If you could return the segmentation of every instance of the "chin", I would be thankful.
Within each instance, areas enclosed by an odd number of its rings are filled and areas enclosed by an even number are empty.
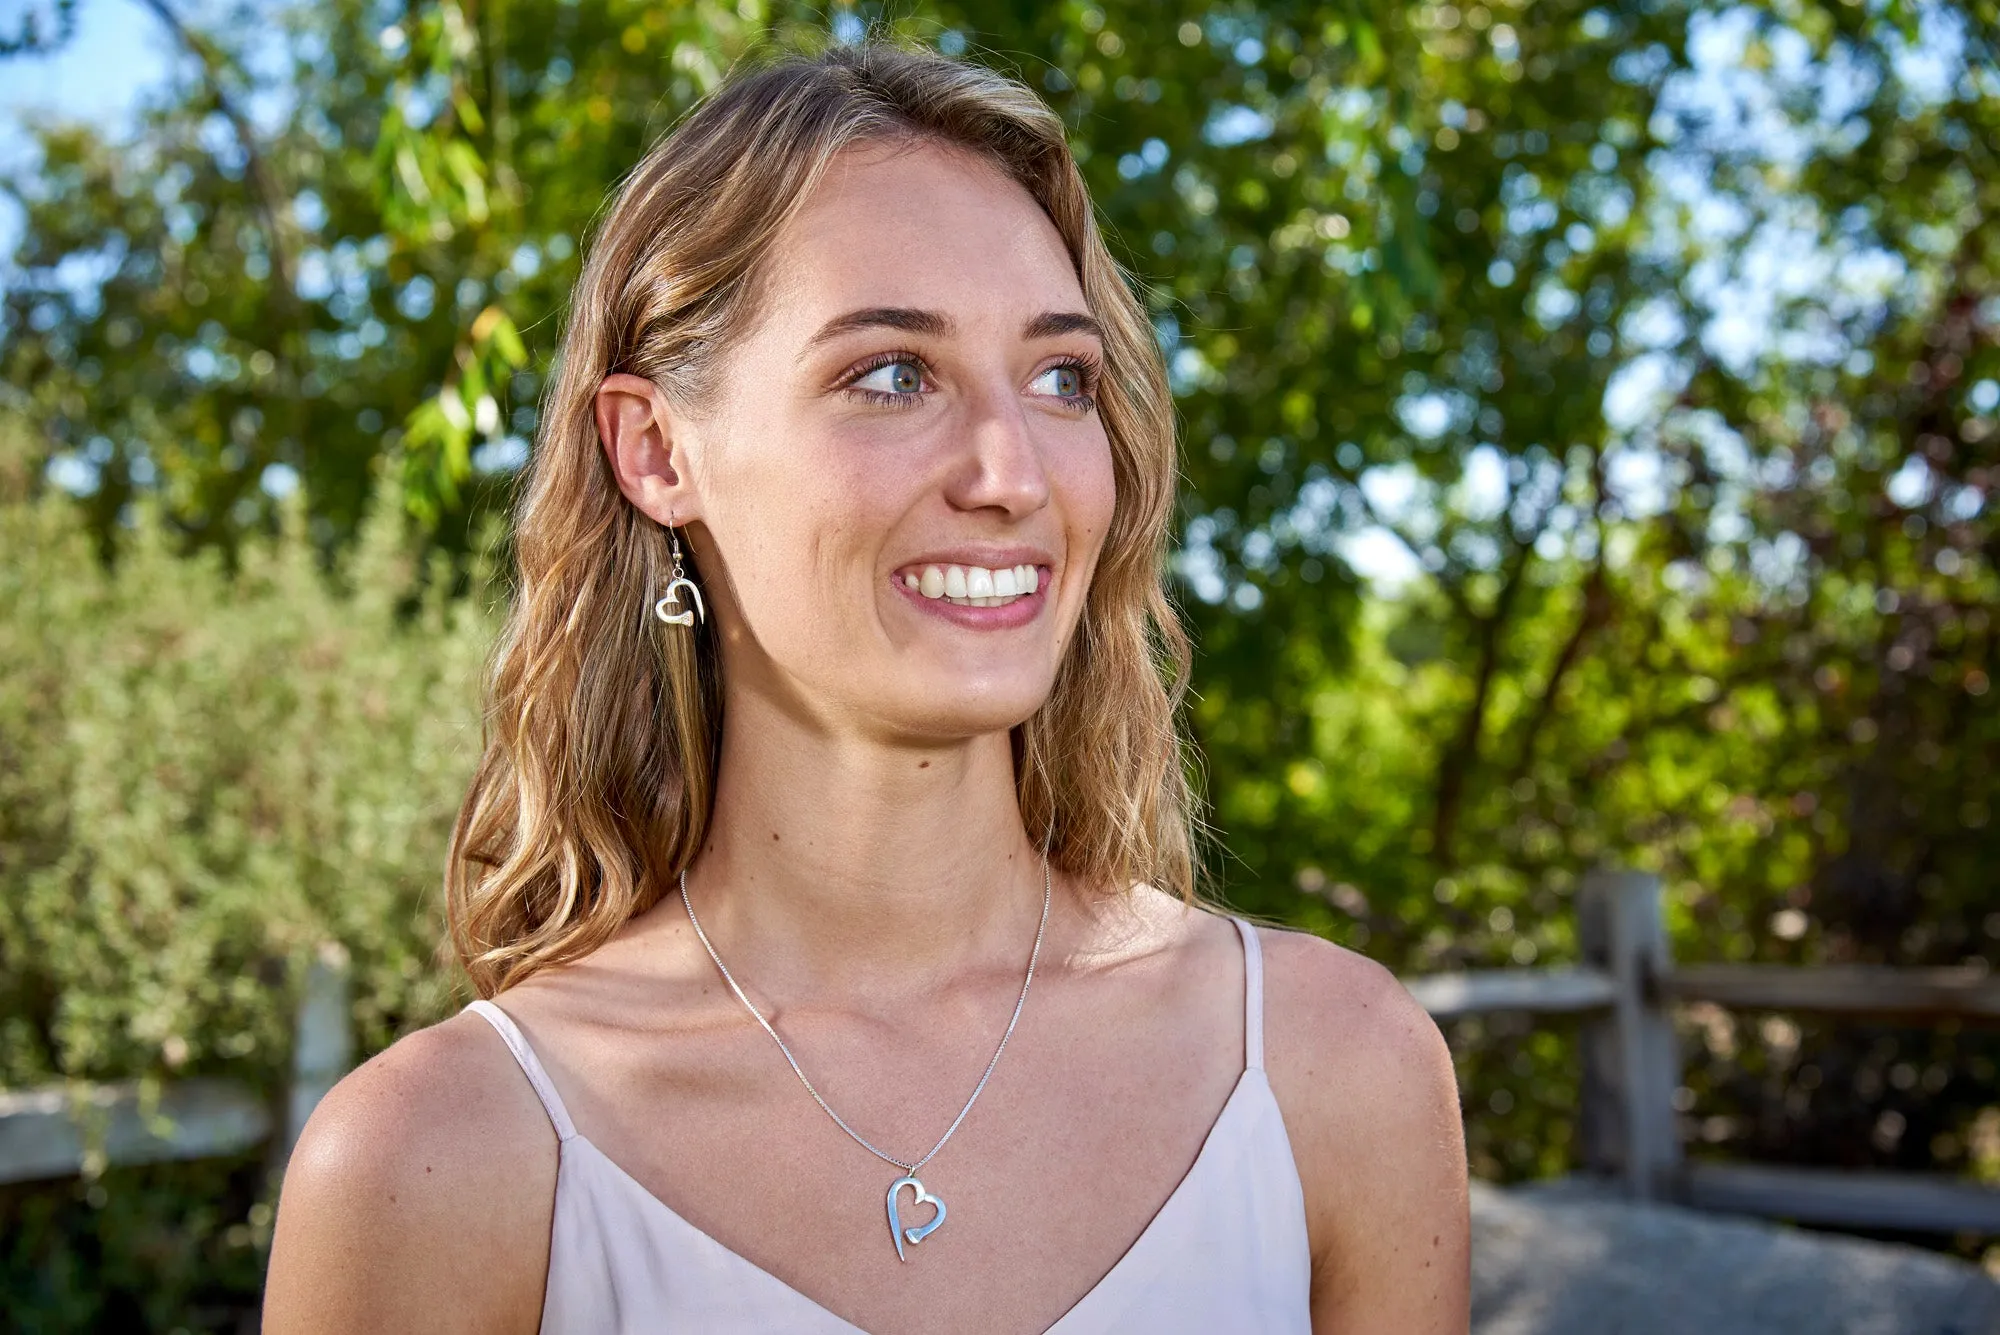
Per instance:
[[[970,691],[941,685],[913,689],[901,695],[896,707],[883,702],[880,712],[895,730],[937,740],[969,738],[994,733],[1005,733],[1032,717],[1047,701],[1052,683],[1039,679],[1033,682],[995,683]]]

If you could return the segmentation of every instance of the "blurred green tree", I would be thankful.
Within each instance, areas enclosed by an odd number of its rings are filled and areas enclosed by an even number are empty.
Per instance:
[[[1567,897],[1582,870],[1605,859],[1658,869],[1671,884],[1679,951],[1694,958],[1931,963],[2000,959],[2000,917],[1982,875],[1995,850],[1994,472],[2000,431],[2000,96],[1993,2],[1227,3],[1175,10],[1117,0],[842,8],[526,0],[381,5],[339,0],[174,31],[191,70],[124,145],[72,126],[41,129],[42,161],[6,183],[28,219],[0,309],[5,395],[43,439],[48,478],[74,492],[107,554],[143,498],[187,545],[225,548],[271,528],[293,489],[323,553],[350,542],[383,466],[436,550],[463,554],[525,455],[564,297],[603,191],[734,61],[772,41],[854,40],[874,24],[1015,70],[1064,114],[1116,244],[1149,296],[1184,420],[1186,482],[1176,571],[1202,650],[1191,720],[1208,765],[1219,893],[1411,969],[1560,960],[1574,953]],[[1688,1134],[1725,1152],[2000,1174],[2000,1053],[1978,1036],[1829,1031],[1701,1013],[1692,1022]],[[1502,1177],[1565,1167],[1574,1085],[1561,1042],[1496,1021],[1460,1029],[1475,1165]]]

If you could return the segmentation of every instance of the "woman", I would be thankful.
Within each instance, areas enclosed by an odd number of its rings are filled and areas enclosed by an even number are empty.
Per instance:
[[[360,1067],[321,1104],[290,1164],[271,1264],[268,1331],[1396,1332],[1466,1329],[1466,1189],[1452,1067],[1434,1026],[1384,971],[1313,937],[1253,929],[1192,904],[1189,800],[1173,717],[1188,652],[1160,583],[1175,474],[1170,401],[1150,327],[1103,244],[1057,117],[1020,85],[938,56],[871,44],[738,77],[648,155],[605,218],[581,280],[518,525],[519,593],[493,676],[487,751],[455,831],[447,893],[455,947],[483,1000]]]

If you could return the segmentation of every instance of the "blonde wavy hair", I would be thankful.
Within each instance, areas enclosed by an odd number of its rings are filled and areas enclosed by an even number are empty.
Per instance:
[[[835,155],[861,142],[925,140],[967,151],[994,165],[1035,198],[1057,228],[1104,335],[1105,372],[1098,399],[1115,466],[1114,515],[1075,636],[1044,706],[1013,733],[1018,802],[1027,828],[1065,873],[1108,894],[1145,882],[1193,899],[1192,799],[1177,717],[1191,651],[1162,583],[1177,472],[1172,407],[1161,356],[1143,307],[1105,245],[1059,117],[1021,83],[933,52],[875,42],[778,60],[738,73],[653,147],[615,195],[581,272],[515,525],[518,589],[489,680],[485,750],[455,825],[445,875],[451,944],[479,994],[490,997],[543,968],[582,957],[660,897],[699,850],[710,819],[722,726],[719,658],[709,635],[660,626],[650,611],[669,567],[666,530],[632,506],[617,488],[594,423],[593,398],[608,373],[645,376],[677,403],[701,405],[732,342],[754,318],[760,262]]]

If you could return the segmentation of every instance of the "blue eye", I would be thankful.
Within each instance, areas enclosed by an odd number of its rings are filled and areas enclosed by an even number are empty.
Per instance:
[[[923,389],[922,369],[914,362],[897,361],[878,366],[853,383],[853,388],[901,396],[914,395]]]
[[[1085,367],[1073,364],[1061,364],[1047,369],[1037,376],[1030,388],[1033,392],[1054,398],[1069,406],[1086,410],[1095,404]]]

